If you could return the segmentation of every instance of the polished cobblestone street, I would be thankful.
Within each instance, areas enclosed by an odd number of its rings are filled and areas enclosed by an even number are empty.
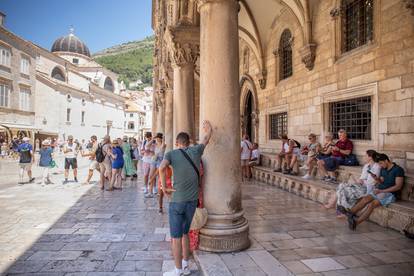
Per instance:
[[[143,199],[141,180],[138,184],[130,183],[121,191],[103,192],[95,185],[82,185],[74,182],[63,186],[59,180],[53,185],[42,186],[38,184],[0,186],[0,272],[6,274],[55,275],[162,275],[162,271],[170,270],[173,265],[170,254],[167,215],[158,215],[156,199]],[[349,231],[344,221],[336,218],[334,212],[321,209],[320,205],[278,189],[252,182],[243,186],[243,203],[246,215],[249,220],[252,245],[249,250],[233,254],[212,254],[197,252],[197,258],[203,271],[211,275],[359,275],[414,275],[414,241],[407,239],[397,232],[383,228],[371,223],[362,224],[356,233]],[[193,276],[199,274],[196,264],[192,263]],[[81,180],[87,171],[85,165],[81,171]],[[62,175],[53,175],[54,179],[61,179]]]

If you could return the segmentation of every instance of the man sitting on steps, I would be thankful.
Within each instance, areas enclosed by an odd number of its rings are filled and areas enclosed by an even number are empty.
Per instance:
[[[289,174],[294,175],[298,174],[293,171],[294,167],[297,162],[298,158],[300,155],[300,144],[295,140],[287,138],[289,137],[285,134],[283,134],[281,138],[282,138],[282,148],[281,152],[277,155],[277,161],[278,159],[277,168],[273,171],[278,172],[282,172],[285,174]],[[287,166],[287,168],[282,170],[282,166],[284,160],[285,162],[285,166]]]
[[[347,214],[349,226],[351,230],[356,230],[356,226],[369,218],[374,209],[380,206],[387,206],[396,200],[396,196],[403,187],[404,179],[404,170],[399,166],[389,160],[388,156],[384,154],[379,154],[378,161],[381,167],[381,171],[379,177],[369,171],[368,171],[376,181],[378,183],[371,194],[367,195],[359,200],[357,204],[349,211],[342,207],[341,212]],[[365,208],[368,207],[360,214],[359,218],[356,214]]]

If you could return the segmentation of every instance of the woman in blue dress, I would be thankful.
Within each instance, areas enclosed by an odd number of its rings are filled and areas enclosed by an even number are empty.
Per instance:
[[[106,190],[111,191],[115,189],[122,189],[122,171],[124,164],[123,151],[119,144],[117,140],[112,141],[112,147],[108,147],[108,149],[107,153],[110,157],[112,162],[112,177],[110,183],[110,187]]]

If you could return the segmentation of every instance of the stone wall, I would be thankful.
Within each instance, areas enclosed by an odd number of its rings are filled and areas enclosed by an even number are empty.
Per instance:
[[[299,51],[303,44],[300,26],[288,9],[282,11],[265,47],[265,58],[267,73],[267,84],[264,90],[260,88],[257,59],[251,50],[248,69],[244,68],[243,59],[244,50],[249,46],[241,39],[240,43],[240,75],[248,74],[253,78],[258,101],[259,117],[259,134],[258,141],[263,151],[275,152],[280,149],[280,140],[269,140],[268,127],[268,115],[277,112],[288,112],[288,135],[304,143],[308,133],[313,132],[322,137],[328,130],[327,108],[329,102],[366,96],[372,96],[372,138],[368,141],[354,141],[356,154],[362,155],[366,149],[371,148],[388,153],[399,163],[412,172],[414,171],[414,17],[401,0],[374,1],[374,41],[349,52],[342,53],[338,50],[340,26],[339,19],[331,16],[330,12],[337,1],[313,1],[312,31],[313,39],[317,45],[314,69],[309,71],[302,62]],[[278,57],[272,53],[278,45],[282,31],[289,28],[293,37],[293,75],[285,80],[278,81]]]

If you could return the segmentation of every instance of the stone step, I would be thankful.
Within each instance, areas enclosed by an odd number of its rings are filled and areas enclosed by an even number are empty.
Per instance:
[[[361,176],[362,166],[340,166],[337,171],[338,175],[337,176],[339,182],[347,182],[349,178],[357,179]],[[401,193],[401,199],[407,201],[414,202],[414,174],[405,173],[404,186]],[[274,155],[262,154],[261,157],[261,163],[262,167],[269,168],[275,168],[276,164],[276,160]],[[304,175],[307,171],[301,167],[297,167],[300,176]],[[313,174],[316,175],[316,168]]]
[[[324,183],[314,180],[306,180],[298,176],[287,175],[276,172],[269,168],[261,166],[253,167],[252,173],[255,180],[277,187],[297,195],[323,204],[327,203],[329,199],[335,191],[337,185],[333,184]],[[376,208],[370,217],[370,220],[384,227],[390,228],[402,232],[408,225],[412,226],[407,230],[411,233],[414,233],[414,220],[414,202],[402,200],[385,207]]]

